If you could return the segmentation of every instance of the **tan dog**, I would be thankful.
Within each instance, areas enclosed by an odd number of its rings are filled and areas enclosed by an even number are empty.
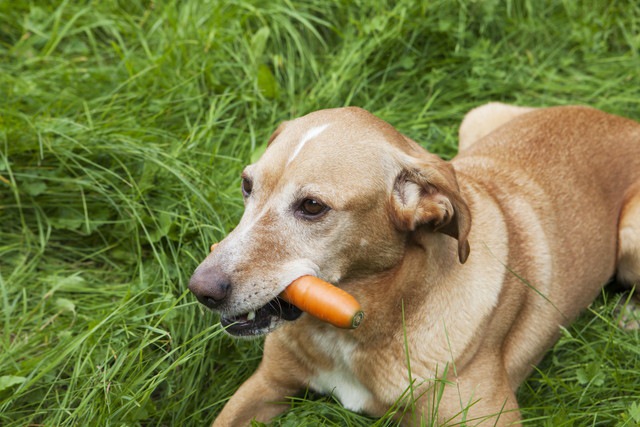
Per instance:
[[[463,421],[470,425],[509,425],[520,420],[515,390],[558,337],[559,325],[566,325],[597,296],[602,285],[617,272],[618,279],[631,283],[640,281],[640,124],[585,107],[561,107],[537,110],[490,103],[469,113],[460,128],[462,152],[449,163],[427,152],[386,123],[363,110],[351,108],[318,111],[279,126],[262,158],[243,172],[246,210],[239,225],[197,269],[189,285],[200,301],[219,312],[231,335],[256,335],[274,331],[266,337],[263,360],[257,372],[236,391],[213,425],[218,426],[246,426],[252,419],[266,422],[288,407],[281,402],[307,388],[334,395],[349,409],[379,417],[395,404],[408,408],[403,420],[407,425],[435,419],[438,425]],[[294,279],[310,273],[340,286],[358,299],[366,313],[364,323],[356,330],[340,330],[301,313],[275,297]]]

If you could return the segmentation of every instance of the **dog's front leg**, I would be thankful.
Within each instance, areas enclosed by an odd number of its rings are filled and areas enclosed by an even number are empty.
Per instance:
[[[309,376],[306,370],[292,352],[273,334],[266,339],[263,359],[258,369],[237,391],[230,399],[214,422],[212,427],[246,427],[254,420],[262,422],[267,422],[288,408],[285,399],[295,395],[306,386]]]
[[[418,386],[413,392],[418,398],[414,401],[408,413],[404,414],[401,423],[402,427],[415,427],[423,425],[434,425],[451,426],[455,425],[504,427],[520,425],[521,419],[515,394],[510,385],[507,373],[501,362],[501,354],[491,351],[480,351],[469,364],[457,371],[457,376],[451,372],[436,383],[425,382],[423,386]]]
[[[246,381],[230,399],[214,422],[212,427],[247,427],[254,419],[261,422],[267,422],[288,408],[284,399],[298,391],[276,383],[267,376],[264,369],[259,369]]]

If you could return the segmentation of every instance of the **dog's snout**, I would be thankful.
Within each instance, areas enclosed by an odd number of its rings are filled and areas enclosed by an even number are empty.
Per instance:
[[[229,278],[223,273],[217,269],[209,267],[200,267],[194,273],[189,282],[189,289],[196,297],[200,303],[211,309],[217,309],[227,298],[231,291],[231,284]]]

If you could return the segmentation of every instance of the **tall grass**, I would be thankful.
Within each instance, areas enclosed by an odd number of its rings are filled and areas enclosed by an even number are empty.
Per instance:
[[[633,0],[587,2],[515,0],[351,1],[132,1],[0,1],[0,423],[6,426],[45,425],[202,425],[208,422],[259,362],[261,342],[233,341],[222,334],[213,315],[203,311],[186,291],[187,280],[211,243],[222,238],[238,221],[242,208],[238,177],[243,166],[256,156],[278,122],[321,108],[351,105],[366,107],[446,159],[456,153],[456,127],[466,110],[492,99],[535,106],[583,103],[640,120],[640,6]],[[518,395],[531,425],[566,426],[640,424],[639,336],[616,327],[613,298],[602,298],[566,333]],[[307,396],[291,401],[292,410],[275,425],[390,425],[390,416],[377,421],[345,411],[329,397]]]

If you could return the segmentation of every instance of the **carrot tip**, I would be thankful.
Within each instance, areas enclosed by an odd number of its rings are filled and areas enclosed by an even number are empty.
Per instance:
[[[352,320],[351,327],[353,329],[357,328],[360,325],[364,318],[364,312],[362,311],[358,311],[354,316]]]

